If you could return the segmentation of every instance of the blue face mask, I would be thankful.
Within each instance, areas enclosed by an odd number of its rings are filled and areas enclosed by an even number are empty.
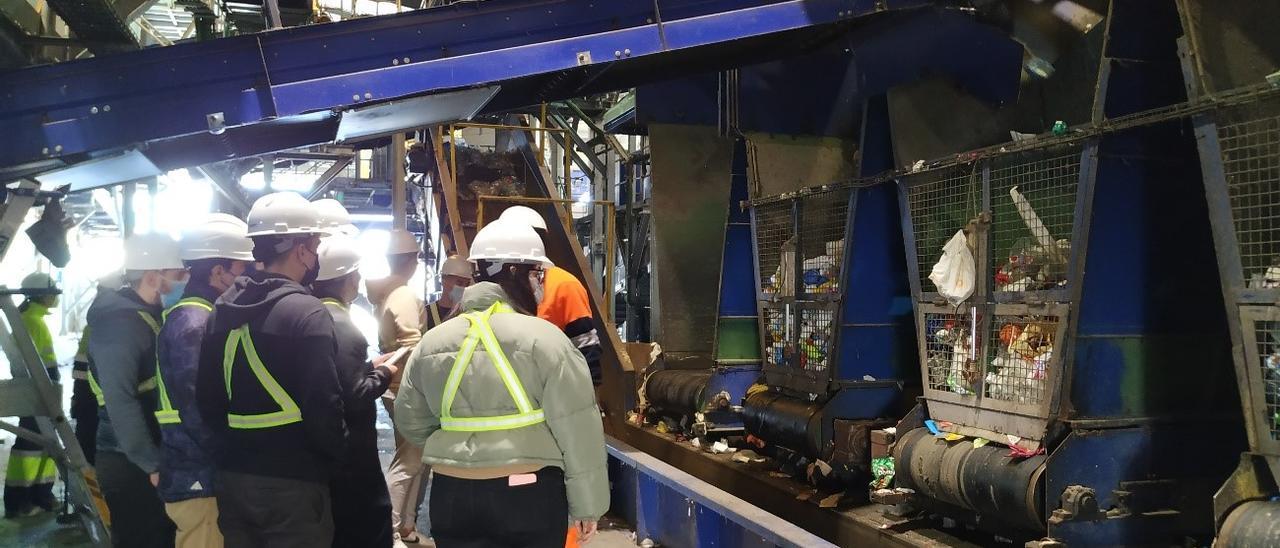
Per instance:
[[[174,282],[170,281],[171,287],[170,291],[161,295],[162,305],[166,309],[178,303],[181,299],[188,281]]]

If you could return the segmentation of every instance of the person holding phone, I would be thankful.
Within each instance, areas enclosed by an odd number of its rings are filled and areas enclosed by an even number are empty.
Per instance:
[[[407,356],[407,352],[393,351],[368,361],[368,342],[350,319],[349,307],[358,295],[361,280],[359,272],[360,252],[356,240],[343,236],[332,236],[322,242],[319,248],[320,271],[312,287],[312,294],[323,302],[333,318],[337,352],[335,362],[342,391],[348,435],[347,453],[342,469],[330,480],[334,527],[333,548],[389,548],[393,545],[392,506],[378,455],[375,404],[399,369],[396,363]]]

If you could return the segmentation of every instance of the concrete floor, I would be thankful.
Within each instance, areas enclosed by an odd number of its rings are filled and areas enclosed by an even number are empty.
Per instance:
[[[76,548],[89,546],[88,538],[75,520],[65,524],[58,523],[54,515],[44,513],[31,517],[12,520],[0,519],[0,547],[47,548]],[[629,530],[619,528],[602,531],[594,540],[586,545],[590,548],[620,548],[636,546]],[[394,450],[394,440],[391,423],[382,406],[378,404],[378,415],[379,453],[384,466],[389,462]],[[0,431],[0,478],[7,466],[9,452],[16,436],[6,431]],[[63,340],[55,342],[58,356],[73,356],[75,351],[75,341]],[[431,530],[425,504],[419,513],[418,530],[424,532]],[[70,383],[64,391],[64,409],[69,408]],[[71,378],[70,367],[64,367],[61,372],[64,379]],[[17,418],[0,419],[15,425]],[[62,487],[60,482],[54,491],[61,496]],[[417,546],[435,546],[428,541]],[[7,372],[7,366],[0,371]],[[0,363],[4,358],[0,354]]]

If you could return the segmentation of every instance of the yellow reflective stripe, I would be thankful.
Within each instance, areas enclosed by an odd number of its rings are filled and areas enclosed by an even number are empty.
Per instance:
[[[488,318],[496,312],[509,313],[513,309],[502,303],[496,303],[484,312],[463,314],[472,323],[446,382],[442,401],[441,428],[447,431],[479,432],[516,429],[544,422],[546,417],[541,409],[534,409],[519,379],[500,346],[488,322]],[[519,411],[515,414],[484,417],[452,417],[451,408],[464,374],[470,363],[478,343],[483,345]]]
[[[509,393],[515,402],[517,407],[521,413],[530,413],[533,408],[521,383],[498,343],[495,335],[486,321],[474,326],[480,331],[481,338],[486,350],[497,369]]]
[[[227,413],[228,425],[234,428],[249,429],[276,427],[302,421],[300,409],[296,403],[271,375],[259,357],[246,324],[232,331],[224,348],[224,374],[229,402],[231,397],[231,374],[236,348],[243,345],[248,363],[258,382],[268,393],[275,403],[280,406],[280,410],[275,412],[251,415],[242,415]]]
[[[441,418],[441,425],[442,429],[453,431],[481,431],[504,430],[519,428],[545,422],[544,411],[538,410],[534,412],[492,417]]]
[[[152,315],[143,310],[138,310],[137,313],[143,320],[153,331],[155,335],[158,335],[160,331],[160,325]]]
[[[159,396],[159,409],[154,413],[160,425],[181,423],[180,413],[173,408],[164,383],[159,364],[159,356],[157,355],[156,385]],[[213,308],[212,304],[200,297],[189,297],[182,300],[163,312],[162,319],[166,321],[170,313],[179,307],[186,306],[195,306],[211,312]]]
[[[333,306],[344,310],[348,309],[346,305],[336,299],[330,298],[325,298],[320,300],[326,305]]]
[[[39,484],[53,483],[57,477],[57,470],[55,462],[41,451],[13,450],[10,455],[5,480],[6,486],[23,487]]]
[[[189,297],[181,300],[163,312],[162,317],[163,320],[167,320],[168,315],[177,308],[183,306],[195,306],[211,312],[213,311],[213,304],[206,300],[198,297]]]
[[[462,377],[469,365],[475,349],[479,343],[479,337],[473,332],[469,332],[458,354],[454,364],[447,379],[442,400],[442,419],[448,419],[452,417],[451,408],[459,388]],[[472,322],[477,321],[469,315],[466,315]]]
[[[105,399],[102,391],[94,376],[90,370],[87,374],[87,378],[91,391],[94,395],[99,407],[105,406]]]

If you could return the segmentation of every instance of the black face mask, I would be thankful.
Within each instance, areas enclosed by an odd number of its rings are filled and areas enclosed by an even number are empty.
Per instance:
[[[306,270],[299,283],[305,287],[310,287],[317,279],[319,271],[319,261],[318,254],[314,254],[316,258],[314,265]]]

